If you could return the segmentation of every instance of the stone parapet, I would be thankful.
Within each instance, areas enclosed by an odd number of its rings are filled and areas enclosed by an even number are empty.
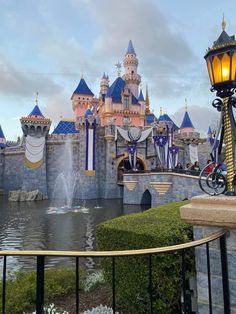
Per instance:
[[[201,195],[199,196],[193,197],[191,203],[186,205],[181,208],[181,218],[186,222],[195,225],[199,225],[216,226],[236,229],[236,197],[232,196],[230,197],[222,195],[216,196]]]
[[[226,240],[227,256],[228,280],[229,287],[230,313],[232,314],[236,314],[236,228],[236,197],[232,196],[219,195],[219,196],[200,195],[200,196],[193,197],[191,203],[181,207],[180,212],[182,220],[193,225],[194,240],[198,240],[216,232],[223,228],[228,230]],[[222,258],[219,240],[209,243],[209,256],[211,285],[212,305],[212,313],[218,314],[225,313],[224,309],[222,271]],[[207,268],[207,250],[206,246],[200,246],[195,248],[196,275],[197,279],[198,309],[198,314],[204,314],[209,313],[209,288],[208,284],[209,280]]]

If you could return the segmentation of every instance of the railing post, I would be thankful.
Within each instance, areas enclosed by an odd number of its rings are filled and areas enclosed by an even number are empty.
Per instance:
[[[153,312],[153,295],[152,284],[153,286],[152,279],[152,254],[150,254],[148,255],[149,259],[149,288],[150,304],[150,313],[152,314]]]
[[[115,271],[115,258],[113,255],[112,260],[112,300],[113,310],[113,314],[117,313],[116,312],[116,298],[115,293],[116,295],[115,279],[116,276]]]
[[[222,278],[223,293],[224,309],[224,314],[230,314],[230,294],[229,289],[228,270],[227,258],[226,239],[226,234],[224,234],[220,239],[220,246],[221,260]]]
[[[76,314],[79,314],[79,258],[80,257],[76,256]]]
[[[4,255],[3,266],[3,271],[2,288],[2,314],[5,314],[6,312],[5,303],[6,305],[6,257],[7,259],[6,255]]]
[[[43,314],[44,309],[44,268],[45,256],[37,256],[37,267],[36,286],[36,314]]]

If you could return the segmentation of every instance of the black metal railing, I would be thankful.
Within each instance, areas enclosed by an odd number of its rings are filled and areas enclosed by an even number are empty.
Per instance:
[[[1,251],[0,256],[3,256],[2,292],[2,314],[6,314],[6,291],[7,257],[16,256],[22,256],[37,257],[36,277],[36,314],[43,314],[44,302],[44,287],[45,257],[75,257],[75,298],[76,302],[75,307],[75,313],[80,314],[80,291],[79,278],[80,258],[90,257],[95,258],[111,258],[112,262],[112,282],[111,286],[112,294],[112,305],[113,313],[116,313],[117,308],[116,299],[116,284],[117,280],[116,265],[116,258],[131,256],[148,256],[148,273],[149,311],[148,313],[154,313],[154,303],[153,297],[154,293],[153,280],[153,257],[158,254],[165,254],[179,252],[181,257],[182,270],[181,273],[181,286],[183,299],[182,312],[185,314],[196,313],[191,310],[191,302],[187,284],[186,272],[187,270],[187,264],[186,257],[187,251],[199,246],[206,245],[206,251],[208,287],[208,297],[209,313],[213,313],[212,296],[211,269],[209,246],[209,243],[219,239],[220,243],[221,266],[222,274],[223,302],[224,314],[230,314],[230,308],[227,260],[226,243],[226,231],[222,230],[214,234],[202,239],[186,243],[166,247],[146,249],[137,250],[115,251],[91,251],[93,252],[83,251],[80,252],[72,251]]]

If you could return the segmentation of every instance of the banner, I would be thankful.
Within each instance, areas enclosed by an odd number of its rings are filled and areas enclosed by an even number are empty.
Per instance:
[[[45,137],[40,137],[40,138],[29,136],[31,135],[27,135],[26,139],[25,156],[25,164],[28,168],[32,169],[36,169],[40,167],[43,163],[43,158],[45,143]]]
[[[197,145],[194,145],[190,144],[189,147],[190,160],[193,165],[196,161],[198,161],[198,149]]]
[[[91,126],[86,118],[86,151],[85,170],[85,175],[88,176],[94,176],[95,174],[95,154],[96,136],[96,123],[95,119]]]

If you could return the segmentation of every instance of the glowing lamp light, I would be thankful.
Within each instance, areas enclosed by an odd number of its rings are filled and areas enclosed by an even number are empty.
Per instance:
[[[236,87],[236,47],[235,43],[230,44],[232,45],[227,46],[223,46],[215,47],[215,49],[208,50],[205,56],[205,59],[207,63],[208,72],[210,80],[212,86],[212,90],[219,92],[220,97],[222,90],[234,88]]]

